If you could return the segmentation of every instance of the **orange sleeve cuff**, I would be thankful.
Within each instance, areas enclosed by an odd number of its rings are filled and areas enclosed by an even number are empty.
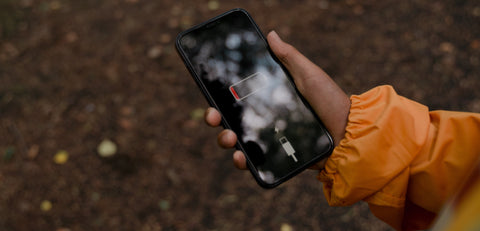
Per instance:
[[[324,192],[330,206],[339,206],[350,205],[360,200],[364,200],[379,206],[404,207],[406,190],[408,183],[409,165],[419,151],[427,138],[429,122],[428,108],[420,104],[397,95],[391,86],[380,86],[360,95],[351,97],[351,107],[347,125],[345,137],[335,149],[327,161],[324,170],[318,175],[318,179],[324,183]]]
[[[360,95],[351,97],[351,106],[345,135],[326,162],[325,167],[318,175],[318,179],[323,182],[324,193],[330,206],[341,206],[350,205],[360,200],[368,201],[372,213],[398,230],[424,229],[429,227],[446,201],[455,194],[464,179],[475,165],[480,157],[479,153],[480,147],[480,114],[463,112],[435,111],[429,112],[427,107],[398,95],[391,86],[380,86]]]

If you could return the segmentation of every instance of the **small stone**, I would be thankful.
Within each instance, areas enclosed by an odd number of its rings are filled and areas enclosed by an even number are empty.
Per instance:
[[[100,200],[101,196],[98,192],[93,192],[91,196],[91,200],[95,202],[99,200]]]
[[[157,45],[152,47],[148,50],[147,55],[148,57],[152,59],[158,58],[162,53],[163,49],[161,46],[159,46]]]
[[[13,58],[17,57],[20,53],[19,51],[14,44],[10,43],[4,43],[3,45],[2,43],[0,49],[1,47],[2,52],[0,52],[9,58]]]
[[[160,41],[165,44],[170,42],[171,40],[171,35],[167,33],[165,33],[160,36]]]
[[[363,7],[359,5],[355,6],[353,9],[353,13],[356,15],[363,15],[365,11]]]
[[[480,48],[480,39],[474,39],[476,40],[471,41],[470,46],[472,49],[476,50]]]
[[[125,106],[121,107],[121,108],[120,112],[122,116],[129,116],[133,115],[135,110],[134,109],[133,107],[129,106]]]
[[[318,5],[320,9],[325,10],[329,8],[329,2],[325,0],[321,0],[323,1],[319,1]]]
[[[57,10],[61,9],[62,5],[61,5],[60,1],[52,1],[50,4],[50,9],[53,10]]]
[[[126,118],[122,118],[118,120],[118,124],[121,125],[119,126],[126,130],[131,130],[133,126],[133,124],[131,120]]]
[[[21,6],[25,8],[32,7],[33,5],[33,0],[21,0],[20,3]]]
[[[65,36],[65,41],[68,43],[72,43],[78,40],[78,36],[76,32],[68,32]]]
[[[56,231],[71,231],[71,229],[63,227],[61,228],[56,229]]]
[[[453,52],[455,48],[452,43],[446,42],[442,42],[444,43],[441,43],[439,48],[442,52],[449,53]]]
[[[476,17],[480,17],[480,7],[474,7],[472,11],[472,14]]]
[[[29,149],[27,153],[27,157],[31,160],[35,159],[37,156],[39,152],[40,147],[38,146],[40,145],[32,145]]]
[[[180,22],[179,21],[178,19],[174,18],[170,18],[168,21],[168,27],[171,29],[179,27]]]
[[[105,139],[98,145],[97,150],[98,154],[102,157],[110,157],[116,154],[117,150],[117,146],[115,143],[108,139]]]

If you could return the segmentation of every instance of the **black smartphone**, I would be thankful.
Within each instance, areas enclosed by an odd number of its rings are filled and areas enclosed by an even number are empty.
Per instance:
[[[194,79],[212,107],[214,107],[221,113],[223,126],[234,131],[238,137],[237,148],[245,153],[248,166],[259,185],[266,188],[272,188],[287,180],[330,154],[333,149],[333,141],[328,132],[310,107],[296,89],[293,80],[287,70],[283,67],[270,49],[265,38],[250,15],[244,9],[233,9],[179,34],[176,40],[177,50]]]

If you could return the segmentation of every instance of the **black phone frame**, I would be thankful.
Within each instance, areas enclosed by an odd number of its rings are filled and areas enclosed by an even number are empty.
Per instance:
[[[184,51],[180,43],[181,39],[187,34],[195,30],[212,25],[218,24],[223,17],[235,12],[241,12],[245,14],[261,38],[269,53],[272,57],[281,67],[292,85],[293,85],[296,92],[304,104],[310,111],[325,130],[326,136],[328,137],[330,145],[327,151],[318,155],[318,158],[314,158],[310,161],[306,163],[301,167],[280,178],[280,179],[271,184],[263,181],[250,160],[247,154],[245,154],[247,165],[250,171],[259,185],[264,188],[269,189],[274,188],[288,180],[324,158],[329,157],[334,148],[334,143],[331,135],[311,106],[305,99],[299,91],[295,84],[291,75],[284,65],[279,60],[275,55],[268,44],[266,38],[263,34],[260,29],[251,16],[245,9],[239,8],[235,8],[197,25],[178,34],[176,38],[175,44],[177,52],[182,59],[191,75],[207,100],[210,106],[216,108],[219,113],[222,113],[220,108],[216,105],[215,101],[210,94],[202,82],[201,78],[198,76]],[[226,129],[230,129],[231,127],[222,115],[222,126]],[[237,140],[236,149],[245,153],[245,150]]]

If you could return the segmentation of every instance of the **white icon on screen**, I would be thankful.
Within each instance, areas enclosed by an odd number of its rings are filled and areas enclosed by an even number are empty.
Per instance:
[[[283,149],[284,149],[288,156],[292,157],[295,162],[299,162],[298,161],[295,155],[295,151],[291,144],[285,136],[284,136],[279,139],[279,140],[282,145]]]

